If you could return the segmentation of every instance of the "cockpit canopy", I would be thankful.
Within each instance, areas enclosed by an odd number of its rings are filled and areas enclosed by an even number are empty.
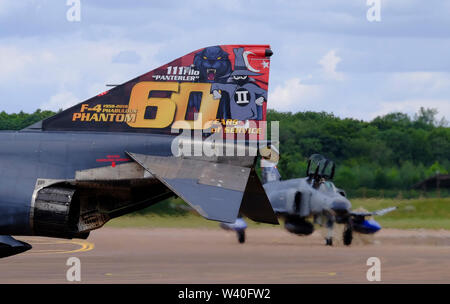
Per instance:
[[[334,162],[326,158],[322,155],[318,154],[312,154],[308,160],[307,170],[306,175],[311,178],[318,179],[332,180],[334,176],[335,170],[335,166]]]

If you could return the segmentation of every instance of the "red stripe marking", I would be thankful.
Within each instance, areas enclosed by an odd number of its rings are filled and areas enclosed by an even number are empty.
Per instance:
[[[132,160],[128,158],[119,158],[122,156],[118,155],[107,155],[107,158],[105,159],[96,159],[97,162],[111,162],[111,166],[114,168],[116,166],[116,162],[120,162],[122,161],[124,162]]]
[[[118,159],[96,159],[97,162],[109,162],[124,161],[129,161],[132,159],[126,158],[122,158]]]

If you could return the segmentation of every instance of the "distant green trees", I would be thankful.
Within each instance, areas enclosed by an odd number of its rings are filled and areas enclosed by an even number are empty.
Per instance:
[[[443,173],[450,171],[450,129],[445,119],[436,120],[437,110],[421,108],[419,112],[413,118],[403,113],[392,113],[377,117],[369,122],[352,119],[341,119],[329,113],[317,112],[280,113],[273,110],[268,110],[268,121],[280,121],[280,148],[281,158],[278,166],[283,179],[305,176],[307,158],[314,153],[319,153],[335,161],[336,165],[335,183],[351,194],[355,192],[359,195],[370,194],[372,189],[383,189],[387,193],[397,193],[401,190],[407,190],[415,183],[438,172]]]
[[[335,182],[337,186],[345,189],[350,195],[369,196],[373,193],[379,193],[381,188],[384,194],[392,193],[392,196],[402,190],[404,194],[415,183],[438,172],[444,174],[450,172],[450,130],[446,119],[436,120],[437,110],[421,108],[417,114],[411,117],[403,113],[392,113],[377,117],[369,122],[353,119],[343,119],[326,112],[311,112],[285,113],[269,110],[267,115],[268,121],[280,121],[280,146],[281,158],[278,166],[284,180],[286,179],[305,176],[307,158],[314,153],[320,153],[336,162]],[[29,114],[23,112],[11,114],[0,112],[0,130],[19,130],[55,114],[55,112],[37,110],[33,113]]]
[[[50,111],[42,111],[39,109],[34,112],[35,113],[29,114],[25,113],[21,111],[21,112],[17,113],[9,114],[3,111],[0,114],[0,130],[18,130],[22,129],[39,121],[54,115],[57,113]]]

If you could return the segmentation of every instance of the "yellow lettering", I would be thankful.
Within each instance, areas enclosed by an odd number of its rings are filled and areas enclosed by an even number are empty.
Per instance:
[[[125,119],[128,125],[135,128],[164,128],[172,125],[173,128],[184,129],[188,127],[192,129],[196,129],[209,128],[216,117],[219,104],[219,100],[215,100],[210,92],[211,84],[205,83],[188,83],[166,82],[148,82],[137,83],[133,88],[131,92],[128,110],[136,114],[133,120]],[[188,105],[189,97],[192,92],[198,92],[202,93],[202,100],[199,112],[203,122],[201,125],[199,121],[186,121],[185,117]],[[170,98],[148,98],[151,91],[168,91],[172,93]],[[147,107],[156,107],[156,116],[152,119],[146,119],[145,115]]]
[[[82,103],[80,112],[84,112],[87,108],[88,110],[89,105],[90,104],[83,104]]]
[[[102,107],[103,106],[99,104],[97,105],[91,109],[89,109],[97,112],[101,112]]]
[[[131,122],[135,122],[136,118],[136,114],[126,114],[125,116],[125,120],[127,123],[129,122],[133,123]]]
[[[175,117],[175,121],[172,126],[174,128],[181,129],[188,125],[189,123],[190,129],[208,129],[216,119],[218,107],[220,101],[214,99],[210,92],[211,85],[206,83],[180,83],[180,94],[175,94],[176,99],[174,100],[177,105],[177,112]],[[185,118],[189,97],[192,92],[198,92],[202,93],[202,98],[199,113],[198,121],[186,121]]]
[[[89,121],[90,115],[90,113],[82,113],[81,117],[81,121]]]
[[[123,122],[124,120],[124,114],[117,114],[116,117],[116,122]]]
[[[81,117],[81,113],[73,113],[73,117],[72,121],[75,121]]]
[[[172,123],[176,109],[176,105],[172,99],[173,98],[149,98],[150,91],[163,91],[178,92],[179,84],[175,82],[140,82],[135,85],[131,91],[129,105],[129,109],[136,110],[137,114],[136,118],[134,122],[127,122],[128,125],[135,128],[164,128],[168,126]],[[150,106],[156,107],[156,117],[153,119],[145,119],[145,114],[147,107],[152,107]]]
[[[89,120],[90,121],[94,120],[95,121],[97,122],[98,120],[98,114],[96,113],[94,113]]]

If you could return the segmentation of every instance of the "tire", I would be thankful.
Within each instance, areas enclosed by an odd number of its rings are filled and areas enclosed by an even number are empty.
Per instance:
[[[352,229],[347,227],[346,227],[343,233],[343,241],[344,245],[349,246],[351,245],[353,237]]]
[[[242,244],[243,243],[245,243],[245,230],[240,230],[238,231],[237,232],[238,242]]]

